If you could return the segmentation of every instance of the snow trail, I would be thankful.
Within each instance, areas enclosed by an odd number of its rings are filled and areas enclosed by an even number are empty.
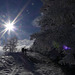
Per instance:
[[[9,53],[8,56],[3,56],[0,59],[1,62],[0,62],[0,65],[2,65],[0,66],[0,75],[33,75],[32,71],[33,72],[33,69],[32,68],[33,68],[33,65],[31,65],[27,59],[27,57],[24,58],[24,56],[21,53]],[[2,67],[1,66],[2,66]]]

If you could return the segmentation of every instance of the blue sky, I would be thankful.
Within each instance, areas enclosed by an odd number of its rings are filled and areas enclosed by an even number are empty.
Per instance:
[[[39,31],[39,28],[32,25],[33,20],[40,15],[40,8],[42,7],[42,3],[41,0],[31,0],[30,2],[21,14],[17,19],[21,19],[14,25],[17,29],[19,29],[14,31],[17,32],[19,40],[20,39],[29,39],[30,35],[31,34],[36,32]],[[4,20],[6,22],[7,22],[9,18],[11,22],[12,21],[14,20],[14,19],[21,10],[23,7],[28,1],[29,0],[0,0],[0,33],[4,28],[2,26],[2,22],[3,24],[2,20]],[[11,34],[9,36],[7,32],[2,36],[4,37],[0,38],[0,41],[2,39],[6,39],[11,36],[16,34],[13,32],[9,33]],[[0,36],[2,35],[1,33]]]

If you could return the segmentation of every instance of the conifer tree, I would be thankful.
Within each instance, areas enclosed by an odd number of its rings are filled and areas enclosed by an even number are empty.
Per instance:
[[[74,49],[75,51],[75,1],[73,0],[42,0],[43,4],[43,7],[41,9],[41,13],[44,14],[40,16],[41,18],[38,22],[39,27],[40,25],[40,32],[36,33],[32,35],[31,36],[32,39],[36,39],[32,47],[34,49],[32,50],[38,51],[42,53],[45,53],[46,55],[46,51],[48,53],[54,49],[51,48],[56,48],[56,51],[60,54],[62,53],[60,52],[64,52],[61,54],[64,54],[64,56],[61,62],[72,64],[75,64],[75,59],[74,57],[75,53]],[[66,49],[63,46],[65,45],[67,47],[71,47]],[[73,59],[72,61],[69,59]],[[68,59],[70,60],[67,60]]]

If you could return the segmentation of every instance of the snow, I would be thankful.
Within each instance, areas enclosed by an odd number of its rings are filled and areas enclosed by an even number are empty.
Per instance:
[[[42,74],[40,75],[64,75],[64,74],[60,68],[56,67],[55,66],[51,64],[52,65],[42,64],[38,64],[36,65],[38,68],[36,71],[40,73]]]
[[[35,63],[36,69],[35,71],[39,73],[41,74],[39,75],[64,75],[64,74],[61,68],[60,67],[55,65],[50,59],[46,57],[41,55],[41,54],[33,52],[32,53],[28,53],[28,56],[32,56],[31,57],[36,59],[37,60],[41,61],[43,62]]]
[[[45,57],[37,53],[33,52],[32,53],[30,52],[27,53],[28,57],[22,56],[22,53],[18,52],[16,53],[9,53],[9,54],[4,56],[0,56],[0,75],[64,75],[64,74],[61,69],[61,68],[55,66],[53,62],[52,64],[52,61],[48,61],[49,60]],[[40,63],[35,63],[28,58],[30,57],[35,58],[41,61],[41,58],[43,62],[42,63],[38,62]],[[49,64],[46,63],[49,62]],[[44,61],[45,59],[46,61]]]
[[[24,65],[25,64],[21,62],[18,60],[22,60],[18,57],[16,57],[16,58],[10,55],[8,56],[1,56],[0,59],[0,75],[33,75],[33,73],[27,70],[25,70]]]
[[[0,56],[4,54],[4,52],[2,48],[4,47],[0,46]]]

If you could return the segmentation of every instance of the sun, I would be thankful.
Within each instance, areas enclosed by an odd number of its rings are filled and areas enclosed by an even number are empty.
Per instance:
[[[20,29],[16,28],[15,24],[21,19],[17,19],[21,16],[22,13],[28,5],[29,4],[31,0],[29,0],[24,6],[14,19],[12,22],[8,17],[8,22],[7,22],[2,19],[1,21],[4,23],[2,25],[4,29],[0,32],[0,36],[1,34],[0,39],[4,36],[4,35],[7,31],[8,33],[9,36],[11,31],[15,32],[16,36],[17,35],[19,34],[15,31]]]
[[[13,31],[15,27],[14,28],[14,24],[9,22],[10,23],[6,23],[5,28],[7,31]]]
[[[3,27],[4,29],[0,32],[1,36],[0,38],[2,38],[5,33],[6,33],[7,31],[9,36],[11,31],[16,33],[15,30],[16,29],[15,24],[16,23],[10,21],[10,20],[7,22],[4,21]]]
[[[13,31],[14,32],[16,27],[14,26],[14,22],[11,22],[10,19],[7,23],[6,21],[4,25],[4,29],[3,36],[7,31],[10,36],[10,32]]]

